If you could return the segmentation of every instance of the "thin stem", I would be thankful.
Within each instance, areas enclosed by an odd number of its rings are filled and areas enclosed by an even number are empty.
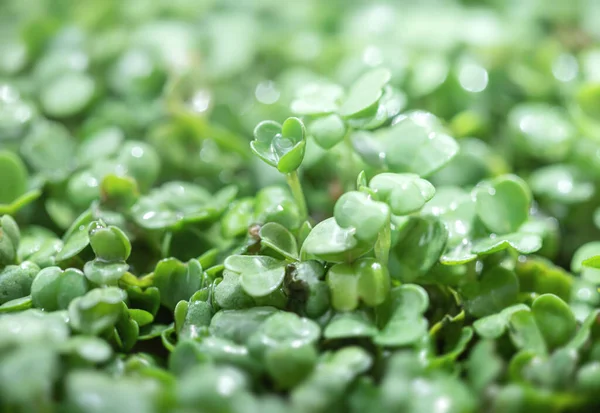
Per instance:
[[[305,198],[299,178],[298,171],[294,171],[287,174],[286,177],[287,182],[291,190],[293,196],[300,211],[301,216],[304,221],[308,218],[308,212]]]
[[[374,249],[375,255],[378,261],[383,265],[387,266],[389,261],[389,251],[391,247],[391,227],[390,218],[388,217],[387,221],[383,228],[380,232],[375,245]]]

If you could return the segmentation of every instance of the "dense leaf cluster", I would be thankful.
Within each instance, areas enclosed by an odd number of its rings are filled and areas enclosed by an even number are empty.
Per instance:
[[[594,0],[510,1],[178,0],[4,0],[0,8],[0,410],[15,413],[343,413],[576,412],[600,409],[600,193],[600,3]]]

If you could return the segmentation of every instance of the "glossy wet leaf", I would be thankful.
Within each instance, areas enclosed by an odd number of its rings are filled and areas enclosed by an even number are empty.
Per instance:
[[[270,248],[286,257],[286,258],[294,260],[298,259],[298,248],[296,240],[291,232],[281,225],[272,221],[271,223],[267,223],[260,228],[259,234],[261,241],[261,245]]]
[[[364,245],[358,241],[354,235],[355,230],[341,228],[336,222],[334,217],[325,220],[316,225],[311,231],[305,240],[303,244],[301,253],[312,255],[333,262],[340,262],[353,259],[360,256],[370,249],[369,245]]]
[[[369,184],[370,188],[376,191],[378,198],[389,204],[392,212],[396,215],[406,215],[420,210],[435,194],[435,189],[429,181],[420,178],[415,174],[403,174],[381,173],[372,178]]]
[[[86,278],[93,283],[97,285],[116,285],[117,283],[123,276],[129,268],[129,265],[124,262],[115,261],[113,262],[108,262],[100,259],[96,259],[85,263],[83,270]]]
[[[363,192],[353,191],[346,193],[339,198],[335,205],[334,212],[335,221],[342,228],[354,228],[354,236],[361,241],[370,241],[376,238],[385,225],[389,225],[390,208],[385,203],[376,201]]]
[[[200,186],[184,182],[172,181],[152,190],[148,195],[141,197],[135,205],[130,209],[136,223],[144,228],[149,229],[177,228],[185,224],[201,222],[214,219],[224,211],[234,197],[236,192],[234,188],[228,187],[213,195]]]
[[[491,237],[487,239],[476,240],[471,247],[471,252],[478,255],[485,255],[494,253],[506,249],[510,247],[520,253],[525,254],[530,254],[539,250],[542,246],[542,240],[538,235],[523,233],[513,233],[495,237]]]
[[[18,265],[9,265],[0,270],[0,304],[3,304],[12,300],[22,298],[29,295],[31,291],[31,286],[34,279],[40,270],[38,266],[30,262],[26,261]]]
[[[487,184],[475,189],[476,207],[478,216],[489,230],[498,234],[505,234],[517,231],[520,226],[527,220],[529,213],[529,209],[531,202],[531,193],[525,182],[519,177],[512,175],[506,175],[494,179]]]
[[[286,263],[267,256],[229,256],[224,263],[227,270],[240,274],[240,284],[246,293],[254,297],[263,297],[275,291],[281,284],[285,275],[285,269]]]
[[[443,133],[436,120],[430,120],[431,114],[416,112],[399,116],[391,128],[379,130],[373,133],[364,132],[352,134],[353,147],[366,163],[373,166],[386,167],[392,172],[401,173],[413,173],[422,177],[426,177],[443,167],[458,153],[459,147],[453,138]]]
[[[298,118],[289,118],[281,125],[273,121],[265,121],[256,126],[254,133],[255,140],[251,141],[251,148],[260,158],[268,164],[276,168],[283,173],[289,173],[295,171],[303,161],[306,142],[305,137],[305,131],[303,123]]]
[[[118,227],[112,226],[103,228],[98,226],[91,226],[89,233],[90,243],[97,257],[106,261],[125,261],[129,256],[131,252],[131,245],[126,235]]]
[[[64,243],[63,247],[56,256],[57,261],[61,261],[72,257],[76,255],[89,245],[89,235],[88,226],[94,220],[90,210],[86,210],[75,220],[66,232],[63,238]]]

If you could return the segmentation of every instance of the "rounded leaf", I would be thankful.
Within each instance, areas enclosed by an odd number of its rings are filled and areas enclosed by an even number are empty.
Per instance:
[[[558,297],[552,294],[543,294],[536,298],[532,305],[532,312],[536,323],[549,348],[553,349],[561,346],[567,343],[573,336],[577,327],[577,323],[571,310],[567,304]]]
[[[346,134],[346,126],[343,120],[337,114],[332,114],[317,119],[312,122],[308,128],[308,132],[313,136],[317,144],[324,149],[330,149],[342,141]]]
[[[504,234],[515,232],[528,220],[532,196],[529,189],[524,181],[519,177],[512,175],[506,175],[493,179],[489,184],[483,185],[475,189],[476,205],[476,210],[478,215],[481,220],[490,231],[499,234]]]
[[[0,187],[0,204],[10,204],[23,194],[24,194],[27,189],[27,184],[28,174],[25,166],[18,155],[8,151],[0,151],[0,176],[2,176],[3,183]]]
[[[383,87],[388,83],[391,78],[391,72],[385,68],[376,68],[364,74],[355,81],[351,86],[346,96],[342,102],[339,110],[339,114],[344,117],[362,117],[366,116],[370,113],[383,94]]]
[[[334,216],[338,225],[343,228],[355,228],[354,236],[358,239],[364,241],[370,241],[376,238],[385,225],[389,225],[389,219],[390,213],[389,208],[385,203],[372,200],[368,195],[362,192],[354,191],[350,191],[342,195],[335,204],[334,211]]]

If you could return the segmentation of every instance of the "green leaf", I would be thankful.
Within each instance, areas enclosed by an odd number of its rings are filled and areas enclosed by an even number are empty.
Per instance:
[[[446,245],[448,234],[446,227],[442,221],[435,217],[411,217],[405,226],[399,231],[397,242],[392,249],[393,253],[390,258],[390,273],[393,277],[401,280],[405,282],[410,282],[426,274],[439,260]]]
[[[61,118],[73,116],[84,110],[90,103],[94,95],[96,87],[94,79],[83,73],[72,72],[63,74],[48,84],[44,85],[41,91],[40,98],[41,106],[45,113],[53,117]]]
[[[374,259],[370,258],[363,258],[356,261],[353,265],[353,270],[358,274],[358,279],[357,292],[362,301],[368,306],[374,307],[383,303],[388,297],[390,289],[390,278],[387,267]]]
[[[575,333],[577,325],[574,315],[567,304],[558,297],[552,294],[544,294],[536,298],[532,305],[532,313],[536,323],[549,349],[554,349],[560,347],[568,342]]]
[[[391,78],[391,73],[388,69],[382,68],[377,68],[365,73],[352,84],[347,94],[340,105],[339,112],[342,117],[362,117],[372,112],[374,107],[381,97],[383,93],[383,87],[388,83]]]
[[[512,306],[507,307],[498,313],[483,317],[475,321],[473,324],[474,329],[481,337],[489,339],[496,339],[503,335],[508,325],[511,316],[514,312],[523,310],[528,312],[529,308],[523,304],[517,304]]]
[[[382,331],[377,334],[374,339],[375,343],[387,347],[399,347],[414,344],[427,334],[428,322],[422,315],[427,309],[429,304],[429,297],[423,288],[419,286],[410,284],[406,284],[391,289],[391,316]]]
[[[28,296],[30,295],[32,282],[40,270],[38,266],[30,262],[26,261],[18,265],[9,265],[3,268],[0,272],[0,305],[4,304],[10,301]]]
[[[461,291],[463,296],[465,309],[470,313],[478,317],[484,317],[502,311],[503,309],[516,303],[519,290],[519,285],[518,280],[514,272],[505,268],[500,266],[496,266],[483,272],[480,280],[464,285]]]
[[[86,248],[90,244],[88,227],[94,219],[91,210],[86,210],[78,217],[75,220],[68,229],[63,238],[63,246],[56,256],[56,261],[63,261],[72,257],[78,254]]]
[[[148,195],[141,197],[131,209],[131,213],[136,223],[142,227],[150,230],[171,228],[177,229],[184,225],[201,222],[212,221],[219,217],[235,197],[237,190],[232,187],[226,187],[213,196],[202,187],[189,183],[177,181],[172,181],[152,190]]]
[[[245,292],[251,296],[256,297],[263,297],[275,291],[284,281],[286,263],[267,256],[250,256],[234,255],[229,257],[225,261],[225,268],[230,271],[240,274],[240,283]]]
[[[526,103],[513,107],[508,116],[508,122],[512,130],[512,138],[518,148],[522,150],[531,157],[549,161],[555,161],[563,159],[570,149],[577,136],[575,129],[563,111],[546,103]]]
[[[508,248],[512,248],[518,252],[524,254],[530,254],[539,250],[542,246],[542,240],[538,235],[523,233],[513,233],[474,241],[471,252],[478,255],[485,255],[494,253]]]
[[[510,335],[511,339],[517,348],[533,351],[536,354],[543,355],[547,353],[546,343],[542,334],[536,323],[535,317],[531,311],[525,310],[520,310],[511,314],[509,319],[510,329]]]
[[[552,165],[537,169],[530,176],[528,181],[532,191],[537,197],[542,197],[554,201],[567,204],[580,203],[588,200],[594,195],[595,189],[593,184],[580,169],[570,165]]]
[[[85,263],[83,271],[86,278],[94,284],[103,286],[106,285],[116,285],[117,283],[129,269],[129,265],[124,262],[117,261],[109,262],[100,259],[96,259]]]
[[[291,111],[298,115],[322,115],[331,113],[338,110],[338,103],[344,93],[343,89],[338,85],[325,82],[311,82],[298,90],[298,92],[291,104]]]
[[[316,225],[311,231],[303,244],[301,254],[309,254],[331,262],[339,262],[350,261],[362,255],[372,248],[367,244],[360,243],[354,235],[355,230],[341,228],[336,222],[334,217],[325,220]]]
[[[333,114],[315,119],[309,126],[308,129],[309,134],[313,136],[316,143],[323,149],[330,149],[342,141],[346,135],[346,126],[343,120],[337,114]]]
[[[298,248],[296,240],[290,231],[280,224],[273,222],[267,223],[261,227],[259,234],[261,241],[261,245],[270,248],[284,256],[286,258],[293,260],[298,260]]]
[[[28,174],[25,166],[17,154],[7,151],[0,151],[0,174],[5,182],[0,188],[0,204],[5,205],[13,203],[18,198],[26,192],[28,183]]]
[[[184,319],[177,330],[178,338],[180,339],[194,339],[198,337],[204,327],[208,329],[213,315],[213,309],[211,305],[204,301],[191,301],[187,306]],[[176,314],[180,304],[178,304],[175,310]],[[176,328],[178,323],[176,317]],[[185,300],[179,303],[186,303]]]
[[[254,131],[255,140],[251,141],[251,147],[255,154],[268,164],[276,168],[283,173],[289,173],[295,171],[303,161],[306,142],[304,124],[297,118],[289,118],[281,125],[272,121],[264,121],[258,124]]]
[[[435,189],[429,181],[422,179],[417,175],[407,173],[403,174],[381,173],[372,178],[369,184],[370,188],[376,191],[377,197],[390,205],[392,213],[396,215],[407,215],[421,209],[435,194]]]
[[[62,124],[46,121],[36,123],[22,142],[21,152],[26,162],[36,171],[51,180],[56,181],[66,178],[74,165],[75,155],[75,141],[67,129]]]
[[[180,261],[174,258],[167,258],[158,262],[154,271],[154,285],[160,292],[160,303],[173,311],[178,302],[182,300],[188,300],[194,293],[200,289],[202,281],[202,269],[198,261],[193,259],[184,264]]]
[[[324,331],[324,337],[329,340],[340,339],[363,337],[371,337],[377,334],[377,329],[373,322],[364,311],[356,311],[358,312],[346,313],[337,313],[328,324]]]
[[[102,339],[96,337],[82,336],[75,336],[66,341],[61,347],[62,352],[75,356],[89,363],[96,364],[107,362],[113,354],[112,349],[108,343]]]
[[[126,235],[119,228],[114,226],[102,227],[98,225],[91,225],[89,232],[90,243],[97,257],[103,260],[111,262],[114,261],[125,261],[129,256],[131,252],[131,245]]]
[[[255,300],[245,292],[241,285],[240,278],[240,274],[226,270],[223,273],[223,280],[214,288],[215,296],[215,300],[219,307],[225,309],[238,309],[250,307],[255,304]]]
[[[259,223],[276,222],[289,229],[294,229],[299,227],[302,222],[298,208],[291,194],[284,188],[277,186],[273,186],[264,188],[257,193],[255,204],[256,222]]]
[[[341,228],[355,228],[354,236],[361,241],[371,241],[376,239],[379,233],[385,225],[389,225],[390,208],[384,203],[373,200],[365,193],[356,191],[350,191],[342,195],[335,204],[334,212],[334,216],[337,223]]]
[[[114,326],[121,316],[123,300],[126,298],[126,294],[120,289],[112,287],[94,289],[90,291],[83,296],[73,299],[70,303],[68,309],[70,326],[75,330],[90,335],[97,335]]]
[[[309,319],[300,317],[294,313],[286,312],[278,312],[268,317],[259,325],[257,329],[248,339],[248,347],[251,353],[260,359],[266,355],[265,353],[274,348],[281,347],[300,347],[306,345],[315,344],[320,337],[321,331],[319,325]]]
[[[31,286],[32,306],[48,311],[64,310],[68,308],[70,302],[77,297],[83,296],[89,290],[89,284],[81,271],[71,268],[63,271],[58,267],[48,267],[41,270],[35,277]]]
[[[8,301],[1,305],[0,306],[0,313],[20,312],[32,308],[32,301],[31,294],[27,296]]]
[[[331,304],[333,308],[339,311],[351,311],[357,308],[359,301],[358,284],[359,278],[350,264],[337,264],[330,268],[327,274],[327,283],[331,292]]]
[[[259,326],[268,318],[279,311],[272,307],[254,307],[249,309],[239,310],[222,310],[217,312],[211,320],[210,327],[210,333],[215,336],[222,338],[227,339],[239,344],[246,344],[251,335],[255,333]]]
[[[499,377],[502,372],[503,362],[501,358],[496,354],[494,342],[490,340],[483,340],[476,344],[470,354],[468,361],[468,378],[472,385],[476,391],[482,391]]]
[[[519,177],[512,175],[504,175],[493,180],[486,184],[482,185],[474,190],[474,194],[476,198],[476,207],[478,216],[489,230],[500,235],[516,232],[519,228],[528,219],[531,200],[531,194],[525,182]]]
[[[362,132],[352,134],[351,138],[354,148],[366,163],[374,167],[385,168],[392,172],[401,173],[413,173],[423,177],[430,175],[444,166],[458,153],[459,147],[453,138],[443,133],[436,118],[431,114],[423,112],[412,112],[398,117],[393,126],[389,128],[384,128],[372,133]]]
[[[571,272],[580,273],[583,278],[596,284],[600,284],[600,270],[589,264],[593,264],[595,260],[591,260],[594,256],[600,255],[600,242],[594,241],[596,242],[589,242],[579,247],[574,253],[571,260]],[[582,264],[589,259],[590,260],[587,265]]]
[[[376,306],[383,303],[386,299],[389,293],[390,287],[390,281],[387,269],[374,259],[370,258],[358,259],[354,264],[337,264],[330,268],[327,274],[327,282],[331,295],[331,303],[333,308],[339,311],[351,311],[357,308],[359,299],[360,299],[368,306]]]

